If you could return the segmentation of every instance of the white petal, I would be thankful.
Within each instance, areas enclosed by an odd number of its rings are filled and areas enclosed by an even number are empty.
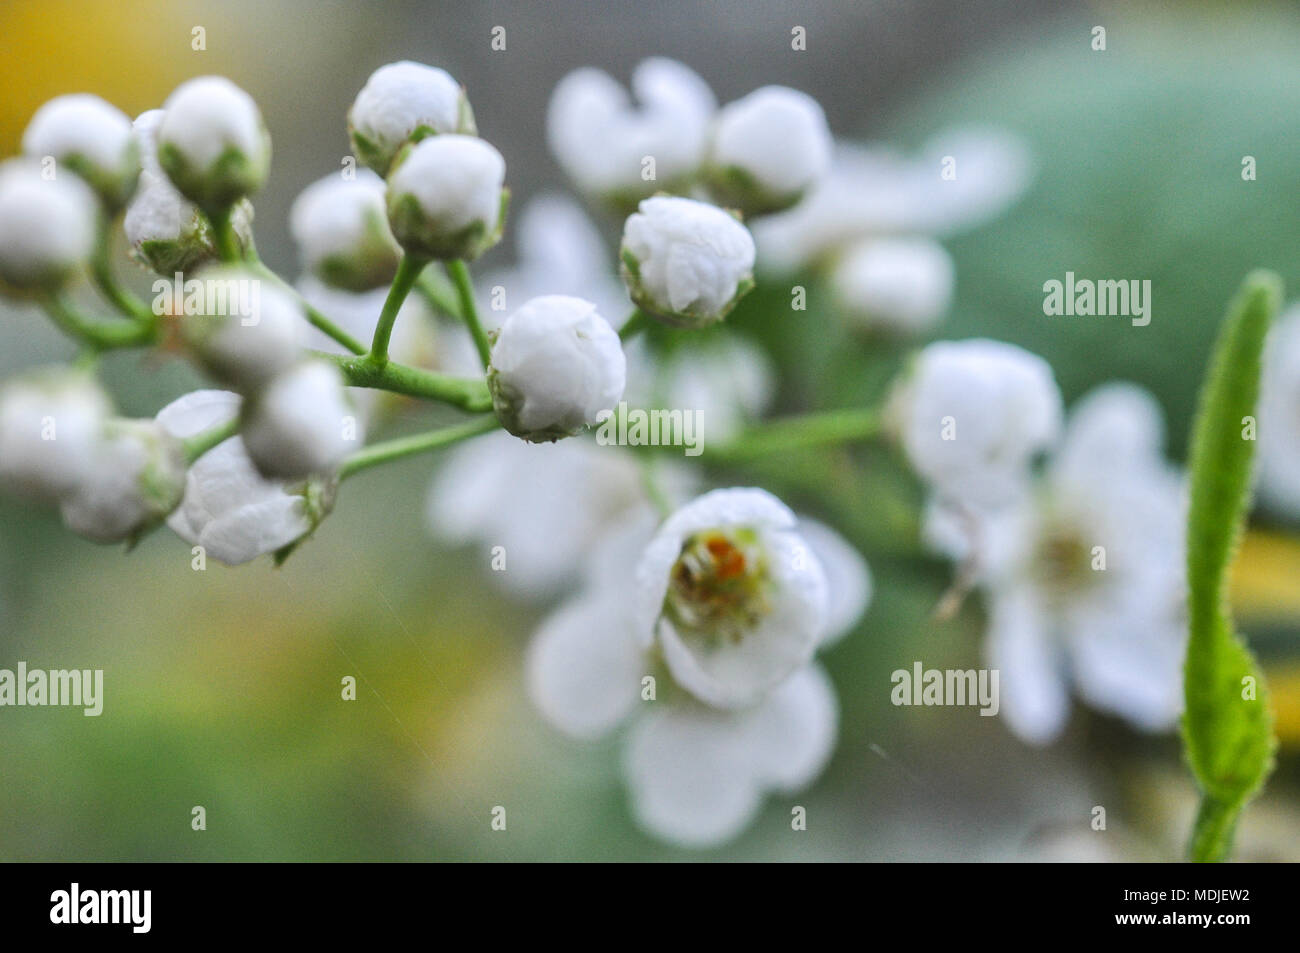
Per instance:
[[[823,648],[835,643],[855,627],[870,603],[872,594],[872,579],[868,565],[860,553],[836,532],[824,524],[806,517],[800,517],[797,533],[807,542],[826,575],[828,604],[825,632],[821,642]]]
[[[544,621],[530,644],[527,662],[527,677],[530,697],[553,726],[576,738],[596,738],[608,732],[626,717],[639,702],[642,678],[648,673],[646,657],[632,635],[625,603],[617,597],[598,593],[564,605]]]
[[[986,653],[988,667],[999,671],[1000,713],[1017,736],[1032,744],[1044,744],[1053,740],[1064,729],[1070,706],[1060,654],[1052,642],[1049,621],[1031,592],[1022,589],[994,594],[989,609],[989,629]]]

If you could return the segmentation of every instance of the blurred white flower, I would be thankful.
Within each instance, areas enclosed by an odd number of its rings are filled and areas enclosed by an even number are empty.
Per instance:
[[[724,443],[739,433],[744,425],[761,417],[770,405],[775,393],[775,371],[766,353],[749,339],[730,334],[693,340],[690,345],[673,349],[662,358],[657,371],[647,366],[636,390],[627,397],[630,405],[688,409],[695,413],[704,440]]]
[[[290,230],[299,250],[302,267],[329,285],[352,291],[363,291],[390,284],[395,273],[401,251],[388,226],[385,204],[384,181],[368,169],[362,169],[352,179],[346,179],[336,172],[309,185],[296,199],[290,211]]]
[[[742,210],[747,217],[782,210],[796,204],[807,190],[825,175],[830,167],[833,141],[822,107],[809,95],[784,86],[765,86],[722,108],[714,121],[707,164],[710,189],[717,203]]]
[[[427,509],[429,528],[436,537],[455,543],[477,542],[488,550],[501,546],[506,568],[492,575],[515,593],[532,598],[548,596],[573,579],[586,553],[613,521],[647,504],[640,471],[633,455],[616,447],[602,447],[585,440],[566,440],[551,444],[531,444],[504,433],[493,433],[451,450],[431,486]]]
[[[1052,445],[1060,430],[1062,413],[1061,396],[1049,365],[1043,359],[1014,345],[985,339],[937,342],[922,349],[900,380],[891,399],[888,416],[911,463],[919,475],[946,498],[978,504],[994,503],[1015,496],[1022,489],[1034,457]]]
[[[683,507],[666,520],[647,547],[636,570],[636,620],[638,636],[646,647],[657,645],[676,681],[699,699],[715,707],[734,708],[750,705],[811,658],[825,631],[828,609],[826,578],[819,561],[796,531],[796,517],[778,499],[759,489],[712,490]]]
[[[252,397],[245,409],[241,431],[246,450],[260,472],[267,477],[291,479],[332,473],[348,453],[361,447],[365,441],[362,424],[347,398],[342,374],[334,364],[318,359],[308,359],[277,375]]]
[[[97,96],[89,94],[72,94],[55,97],[39,108],[24,132],[22,142],[24,154],[38,160],[51,157],[87,181],[99,194],[110,209],[119,209],[135,188],[140,168],[140,161],[130,118],[123,112]]]
[[[99,205],[92,190],[74,174],[44,178],[39,161],[29,159],[11,159],[0,164],[0,281],[19,291],[55,289],[65,283],[74,271],[89,259],[96,240]]]
[[[1164,461],[1161,413],[1152,396],[1134,385],[1112,383],[1097,388],[1074,405],[1061,444],[1034,493],[1008,506],[959,514],[943,504],[931,508],[925,533],[933,546],[976,567],[978,580],[988,594],[989,626],[986,653],[988,665],[1001,671],[1001,712],[1016,735],[1031,743],[1045,743],[1058,736],[1068,718],[1070,681],[1088,705],[1121,716],[1144,731],[1166,730],[1174,725],[1182,705],[1182,663],[1186,637],[1184,571],[1186,502],[1182,475]]]
[[[182,336],[203,367],[221,381],[245,391],[258,388],[297,363],[305,343],[307,323],[301,305],[291,292],[239,265],[216,265],[202,270],[195,278],[202,286],[202,302],[196,302],[198,310],[190,309],[188,291],[186,312],[180,322]]]
[[[84,482],[95,465],[95,453],[105,421],[112,411],[110,400],[90,374],[64,367],[34,369],[0,384],[0,483],[7,492],[51,502],[67,495]]]
[[[831,283],[841,309],[855,324],[865,328],[879,328],[902,334],[920,334],[936,325],[950,306],[954,290],[955,272],[953,261],[942,245],[926,237],[866,239],[846,249],[831,271]]]
[[[1275,323],[1269,338],[1259,401],[1257,444],[1259,493],[1264,504],[1285,515],[1300,519],[1300,308],[1293,307]]]
[[[157,130],[158,161],[170,180],[183,195],[208,210],[227,208],[240,198],[259,190],[270,168],[270,140],[257,105],[246,92],[222,76],[202,76],[184,82],[167,98]]]
[[[542,622],[529,647],[526,670],[530,696],[548,722],[572,738],[596,740],[631,719],[622,762],[637,821],[653,835],[688,847],[710,846],[734,837],[751,821],[767,792],[792,792],[810,783],[823,769],[834,744],[838,715],[833,689],[816,664],[799,665],[745,708],[717,709],[682,691],[643,639],[629,594],[631,568],[653,534],[653,521],[639,514],[618,521],[591,551],[584,590]],[[830,529],[802,520],[798,532],[808,532],[818,553],[827,557],[826,575],[845,591],[828,593],[834,629],[825,627],[827,636],[842,634],[856,623],[869,597],[870,584],[864,561]],[[647,675],[657,680],[653,699],[643,696]]]
[[[511,224],[516,250],[516,264],[512,267],[483,273],[477,284],[484,298],[493,301],[493,308],[480,315],[488,330],[495,329],[505,312],[517,304],[545,294],[563,294],[583,298],[594,303],[598,312],[609,317],[612,323],[622,321],[631,309],[626,290],[615,273],[615,253],[606,247],[599,231],[576,200],[560,193],[545,193],[530,200]]]
[[[186,472],[183,448],[179,441],[153,420],[110,419],[104,424],[99,441],[93,452],[92,463],[75,489],[62,501],[61,512],[65,525],[76,533],[98,542],[111,543],[127,540],[159,522],[176,508],[182,498]]]
[[[313,480],[290,484],[264,479],[250,459],[241,438],[235,435],[208,451],[192,464],[186,476],[184,498],[168,519],[166,524],[185,541],[203,547],[209,556],[228,565],[238,565],[265,554],[273,553],[311,533],[333,506],[336,482]],[[188,393],[161,410],[156,418],[160,425],[178,439],[188,439],[239,416],[242,401],[238,394],[213,389]]]
[[[760,268],[778,275],[796,271],[864,238],[886,235],[931,235],[941,238],[978,226],[1000,214],[1023,193],[1031,181],[1032,167],[1027,146],[1009,133],[994,129],[971,127],[945,131],[928,144],[917,157],[905,158],[883,147],[841,142],[835,149],[830,172],[808,191],[803,200],[790,210],[756,220],[752,227],[759,249]]]
[[[684,64],[658,57],[642,61],[632,73],[632,89],[639,104],[633,105],[626,90],[608,74],[593,68],[582,68],[567,75],[553,90],[547,118],[548,141],[557,161],[581,191],[626,209],[652,193],[687,186],[702,166],[709,124],[717,103],[707,84]]]
[[[507,318],[493,346],[487,376],[497,416],[510,433],[533,442],[551,441],[575,434],[584,427],[595,423],[600,412],[614,407],[622,396],[626,380],[626,363],[618,336],[588,300],[560,295],[549,295],[532,299]]]
[[[357,96],[348,114],[349,134],[358,159],[381,175],[386,175],[394,157],[402,146],[427,136],[453,133],[473,135],[476,131],[471,109],[462,87],[445,70],[410,61],[401,61],[382,66],[373,72]]]
[[[487,142],[471,136],[448,134],[424,139],[399,155],[388,177],[387,208],[392,234],[408,253],[434,259],[475,258],[499,240],[503,223],[505,159]]]
[[[626,219],[620,256],[623,264],[623,275],[633,301],[647,312],[676,327],[699,327],[720,321],[751,287],[756,248],[748,229],[730,214],[710,204],[680,197],[659,196],[641,201],[638,211]]]

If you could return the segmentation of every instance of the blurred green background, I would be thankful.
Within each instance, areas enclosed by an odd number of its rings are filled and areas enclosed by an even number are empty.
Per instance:
[[[423,502],[434,460],[408,461],[350,481],[332,518],[286,565],[191,571],[188,545],[162,531],[128,556],[72,538],[50,512],[0,500],[0,666],[104,668],[105,714],[87,719],[76,709],[0,709],[0,860],[942,859],[1177,858],[1195,799],[1174,735],[1147,737],[1077,706],[1066,737],[1042,751],[1021,745],[1000,722],[960,709],[895,709],[888,703],[889,673],[918,659],[948,668],[976,666],[983,622],[976,599],[950,624],[928,619],[950,570],[919,553],[912,523],[877,501],[920,497],[892,461],[861,451],[811,454],[716,479],[756,481],[843,530],[872,562],[877,597],[858,630],[825,657],[843,708],[839,745],[828,771],[808,793],[775,800],[735,844],[695,854],[660,845],[632,827],[613,742],[579,747],[547,729],[522,690],[522,647],[547,607],[514,602],[491,580],[481,551],[441,549],[423,530]],[[951,123],[990,122],[1019,132],[1033,149],[1037,173],[1032,190],[1000,220],[947,242],[957,264],[957,299],[941,337],[986,336],[1018,342],[1050,359],[1069,400],[1108,378],[1134,379],[1156,392],[1169,416],[1171,453],[1181,460],[1200,374],[1225,304],[1248,269],[1267,265],[1300,289],[1300,149],[1300,15],[1292,5],[984,2],[521,2],[364,4],[343,2],[7,2],[0,6],[0,150],[11,155],[34,108],[59,92],[94,91],[133,114],[158,105],[181,79],[224,72],[259,100],[275,143],[271,179],[256,203],[259,249],[285,275],[297,270],[285,218],[300,188],[337,167],[347,149],[345,111],[369,72],[404,57],[443,66],[467,85],[482,133],[504,152],[516,198],[565,185],[544,144],[545,103],[555,82],[574,66],[596,64],[623,78],[643,55],[672,55],[701,72],[724,102],[767,82],[791,84],[821,99],[837,135],[916,146]],[[1234,599],[1273,684],[1284,748],[1268,793],[1246,813],[1239,857],[1300,860],[1300,643],[1300,547],[1297,526],[1261,518],[1240,562]],[[729,323],[767,343],[780,362],[782,410],[863,402],[899,359],[816,318],[827,294],[813,281],[807,320],[791,325],[787,287],[759,289]],[[1081,276],[1151,278],[1155,304],[1152,325],[1044,318],[1041,283],[1071,269]],[[179,361],[115,355],[107,375],[125,411],[146,415],[199,381]],[[68,357],[69,350],[37,313],[5,305],[0,313],[0,372]],[[1087,828],[1092,805],[1106,805],[1110,829],[1100,838]],[[789,804],[808,807],[808,831],[790,831]],[[807,53],[789,51],[793,24],[808,27]],[[490,810],[507,806],[509,831],[490,831]],[[358,701],[340,700],[340,678],[357,677]],[[489,50],[490,29],[507,26],[507,51]],[[1108,50],[1090,50],[1090,28],[1105,25]],[[1257,157],[1258,180],[1241,180],[1241,156]],[[207,831],[190,830],[192,806],[206,807]],[[206,30],[206,51],[191,50],[193,27]],[[509,236],[489,264],[508,258]]]

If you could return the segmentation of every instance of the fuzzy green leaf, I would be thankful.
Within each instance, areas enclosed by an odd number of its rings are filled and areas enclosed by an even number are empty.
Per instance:
[[[1245,419],[1255,414],[1266,336],[1281,299],[1281,281],[1270,272],[1252,272],[1228,311],[1202,391],[1192,442],[1187,560],[1189,635],[1184,675],[1185,710],[1182,735],[1188,760],[1202,793],[1202,803],[1190,847],[1192,860],[1223,860],[1230,852],[1235,821],[1245,803],[1261,788],[1273,765],[1274,741],[1272,718],[1256,661],[1233,628],[1226,596],[1228,573],[1249,507],[1255,431]]]

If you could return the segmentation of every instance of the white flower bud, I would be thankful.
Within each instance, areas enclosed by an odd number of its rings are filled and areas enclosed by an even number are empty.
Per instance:
[[[975,504],[997,503],[1020,492],[1034,456],[1048,448],[1059,435],[1062,419],[1062,398],[1049,365],[1043,359],[1013,345],[981,338],[956,342],[935,342],[922,350],[892,396],[889,417],[915,470],[945,497]]]
[[[403,150],[395,160],[388,181],[387,206],[391,229],[398,242],[412,255],[437,259],[474,259],[501,239],[507,194],[503,187],[506,163],[498,151],[486,141],[470,136],[450,134],[427,138]]]
[[[632,88],[640,106],[633,106],[624,87],[603,71],[588,67],[569,73],[554,89],[547,118],[548,139],[553,154],[581,191],[611,202],[616,208],[631,210],[639,200],[661,190],[674,191],[688,186],[702,165],[710,120],[716,109],[716,101],[707,84],[689,68],[675,61],[656,57],[640,62],[632,76]]]
[[[270,167],[270,139],[255,101],[245,92],[225,77],[208,76],[187,80],[168,97],[157,133],[159,162],[172,182],[181,193],[207,211],[223,211],[240,198],[257,191],[264,182]]]
[[[807,94],[782,86],[765,86],[722,108],[715,121],[707,167],[709,185],[720,204],[742,209],[747,216],[782,210],[798,202],[806,190],[830,170],[833,140],[821,106]]]
[[[290,230],[298,246],[303,267],[329,285],[351,291],[363,291],[389,284],[394,276],[401,252],[389,228],[386,211],[384,182],[370,170],[362,170],[354,179],[345,179],[337,174],[329,175],[307,187],[294,202],[290,215]]]
[[[850,248],[834,268],[831,278],[838,302],[853,321],[865,328],[878,328],[897,333],[914,334],[926,331],[939,322],[951,303],[955,278],[954,264],[947,251],[935,241],[921,237],[869,239]]]
[[[87,181],[99,194],[109,209],[119,209],[134,191],[140,167],[140,161],[130,119],[121,111],[97,96],[86,94],[74,94],[56,97],[39,108],[23,134],[23,150],[26,155],[39,160],[49,156]]]
[[[81,179],[69,174],[49,179],[43,177],[39,163],[26,159],[13,159],[0,164],[0,281],[16,292],[56,289],[64,283],[74,271],[88,260],[94,248],[99,211],[94,193]]]
[[[621,253],[623,276],[633,301],[641,308],[669,324],[680,327],[701,327],[721,320],[753,285],[755,246],[748,229],[729,213],[709,204],[685,198],[661,196],[645,199],[625,223]]]
[[[825,573],[816,556],[796,531],[796,517],[779,500],[761,489],[712,490],[682,508],[666,520],[644,552],[636,572],[637,633],[647,648],[656,641],[675,680],[699,699],[717,708],[736,708],[754,704],[810,659],[826,631],[829,602]]]
[[[291,292],[239,265],[222,265],[203,269],[196,277],[199,287],[186,293],[180,326],[182,337],[202,366],[218,379],[244,390],[256,389],[297,363],[305,343],[307,323],[300,304]]]
[[[332,473],[351,450],[360,448],[364,438],[358,416],[347,400],[342,374],[334,365],[320,360],[307,360],[275,377],[244,408],[242,435],[248,453],[261,473],[267,477],[290,479]]]
[[[31,371],[0,385],[0,485],[7,491],[38,500],[53,501],[72,492],[86,477],[94,461],[94,454],[105,421],[112,410],[110,401],[91,375],[63,367],[52,367]]]
[[[176,508],[183,496],[186,468],[182,443],[152,420],[111,419],[105,423],[102,437],[89,472],[74,492],[62,502],[61,511],[65,524],[75,532],[98,542],[113,543],[134,537],[157,523]]]
[[[164,114],[161,109],[147,111],[136,118],[133,125],[142,167],[138,187],[126,209],[124,228],[134,259],[161,275],[170,278],[177,272],[186,272],[217,256],[207,220],[197,207],[178,192],[159,164],[157,153],[157,133]],[[252,242],[253,207],[247,199],[241,199],[232,210],[231,223],[242,247],[247,248]]]
[[[213,448],[190,465],[183,500],[166,522],[185,541],[203,547],[210,557],[231,566],[286,548],[311,533],[332,508],[337,488],[335,480],[309,480],[291,484],[264,479],[254,466],[240,437],[232,437]],[[212,390],[189,393],[161,410],[156,420],[172,435],[183,441],[239,416],[241,399],[236,393]]]
[[[574,297],[552,295],[533,298],[507,318],[492,349],[488,380],[497,414],[507,431],[532,442],[552,441],[575,434],[586,425],[595,424],[601,411],[614,408],[623,394],[626,380],[626,363],[618,335],[590,302]]]
[[[402,61],[382,66],[371,75],[353,103],[348,116],[350,138],[358,159],[381,175],[386,175],[394,158],[403,145],[431,136],[452,133],[474,135],[476,131],[473,114],[463,88],[445,70],[409,61]]]

